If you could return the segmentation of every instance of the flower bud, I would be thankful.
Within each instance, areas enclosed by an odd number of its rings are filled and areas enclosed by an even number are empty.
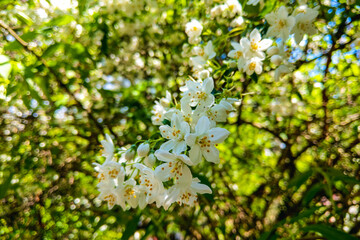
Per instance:
[[[152,168],[154,165],[156,161],[156,158],[152,152],[151,154],[144,159],[144,164],[149,167]]]
[[[207,70],[203,70],[199,72],[199,76],[201,79],[205,79],[209,77],[210,77],[210,72]]]
[[[149,144],[147,143],[141,143],[138,148],[137,151],[138,156],[140,157],[144,157],[148,155],[150,148]]]
[[[135,155],[135,151],[131,148],[126,151],[124,156],[127,161],[131,161],[134,157]]]
[[[237,62],[235,61],[230,61],[229,64],[230,68],[237,68]]]
[[[244,27],[245,25],[244,19],[240,16],[236,18],[230,23],[230,26],[234,28],[237,27]]]
[[[269,48],[268,47],[267,51],[266,51],[269,56],[272,56],[279,53],[279,48],[275,46],[273,46]]]
[[[271,60],[271,62],[277,66],[279,66],[282,62],[283,60],[281,56],[277,55],[273,55],[270,60]]]

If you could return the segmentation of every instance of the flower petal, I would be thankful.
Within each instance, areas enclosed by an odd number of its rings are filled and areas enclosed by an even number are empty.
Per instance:
[[[219,155],[219,150],[214,146],[209,146],[211,147],[203,148],[202,147],[201,151],[207,161],[212,162],[216,164],[218,164],[220,162]]]
[[[197,165],[201,160],[202,155],[200,146],[197,144],[193,146],[192,147],[189,152],[189,155],[190,159],[194,165]]]
[[[207,185],[195,182],[194,182],[191,184],[191,188],[196,192],[202,194],[206,194],[204,193],[211,194],[212,192],[212,191],[208,185],[207,187]]]
[[[155,152],[155,156],[161,161],[167,162],[171,162],[176,160],[176,156],[175,156],[168,151],[160,149],[156,151]]]
[[[198,120],[197,126],[196,124],[195,128],[195,132],[197,136],[201,135],[207,132],[208,131],[209,131],[210,126],[210,122],[208,118],[205,116],[204,116],[202,117]]]
[[[219,143],[223,142],[229,135],[231,133],[227,130],[219,127],[217,127],[209,130],[209,137],[212,143]]]

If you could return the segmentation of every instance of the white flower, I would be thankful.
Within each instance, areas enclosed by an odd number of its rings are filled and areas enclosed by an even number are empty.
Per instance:
[[[146,203],[149,204],[156,202],[157,207],[159,207],[163,204],[165,191],[162,181],[157,177],[155,171],[150,168],[138,163],[137,163],[133,166],[140,170],[139,180],[140,188],[146,195]]]
[[[249,51],[246,51],[247,58],[257,57],[263,59],[265,58],[265,54],[264,51],[270,47],[273,41],[269,39],[261,39],[261,35],[259,31],[255,28],[250,34],[250,41],[246,38],[242,38],[240,42],[240,45],[245,49]]]
[[[131,148],[129,149],[125,152],[124,157],[126,161],[130,161],[133,160],[134,156],[135,158],[135,153],[134,149]]]
[[[150,148],[149,144],[147,143],[141,143],[137,149],[137,153],[139,157],[144,157],[148,155]]]
[[[262,73],[262,59],[258,58],[259,57],[255,57],[253,58],[252,58],[246,62],[244,70],[245,70],[246,74],[251,75],[255,72],[258,75]]]
[[[313,22],[316,18],[318,14],[318,11],[307,11],[304,13],[300,13],[295,17],[296,21],[295,25],[292,29],[291,33],[294,33],[294,37],[297,44],[299,44],[303,38],[305,34],[311,35],[316,34],[317,31],[313,24]]]
[[[227,0],[224,4],[224,5],[226,8],[224,9],[223,14],[225,14],[229,16],[231,18],[235,16],[236,14],[241,15],[242,13],[242,7],[238,0]]]
[[[153,115],[151,118],[153,124],[156,125],[161,125],[163,120],[164,120],[164,116],[166,112],[166,110],[162,104],[160,102],[156,101],[155,100],[155,105],[153,106],[153,110],[151,111]]]
[[[267,36],[279,37],[285,40],[289,37],[290,31],[294,25],[295,23],[295,18],[291,16],[288,16],[288,12],[285,6],[281,6],[276,12],[273,12],[266,15],[265,18],[270,25],[270,28],[268,29]]]
[[[214,58],[216,55],[212,42],[213,41],[209,41],[203,50],[201,47],[196,47],[193,49],[195,54],[199,56],[193,57],[190,58],[190,59],[193,65],[205,65],[207,61],[208,60]]]
[[[210,108],[210,109],[208,112],[208,116],[210,121],[214,121],[216,125],[216,122],[226,122],[228,114],[228,112],[232,111],[234,109],[231,103],[229,103],[227,99],[222,99],[219,104],[217,104]]]
[[[274,77],[277,82],[281,77],[282,77],[287,74],[292,72],[294,68],[294,66],[290,64],[282,64],[284,65],[280,65],[275,71],[275,75]]]
[[[239,43],[235,42],[231,42],[231,46],[232,45],[234,49],[232,50],[228,53],[228,57],[232,58],[237,60],[237,65],[239,69],[239,71],[243,71],[242,70],[244,66],[246,61],[245,56],[247,50],[245,49],[241,43],[241,42]]]
[[[106,185],[102,185],[102,187],[98,189],[100,192],[99,196],[97,198],[103,201],[107,201],[108,209],[112,209],[115,205],[119,203],[119,198],[115,185],[108,184]]]
[[[106,161],[111,161],[113,159],[114,153],[114,146],[113,142],[111,138],[108,134],[105,134],[106,140],[102,140],[101,143],[104,148],[104,152],[103,152],[102,156],[106,157]]]
[[[196,165],[201,161],[201,157],[204,156],[207,161],[215,163],[220,163],[219,155],[219,151],[214,145],[223,142],[227,138],[230,133],[225,129],[217,127],[210,129],[210,121],[206,116],[202,116],[195,127],[195,133],[192,133],[186,136],[186,140],[187,144],[191,147],[189,154],[191,161]]]
[[[121,164],[117,162],[113,161],[106,161],[101,165],[97,163],[92,163],[95,165],[95,169],[98,173],[98,176],[99,182],[98,186],[102,185],[105,181],[105,183],[109,181],[115,182],[116,184],[121,183],[125,175],[125,171]]]
[[[116,192],[118,193],[118,203],[125,211],[126,207],[126,202],[133,208],[137,207],[139,202],[141,193],[140,192],[137,185],[136,186],[136,181],[132,178],[130,178],[122,184],[120,185],[116,188]]]
[[[183,107],[189,106],[193,107],[198,106],[196,107],[204,108],[208,106],[211,106],[214,102],[214,97],[211,93],[214,87],[214,83],[212,78],[211,77],[206,79],[202,82],[197,82],[190,80],[187,81],[185,86],[180,88],[182,92],[181,105]]]
[[[240,16],[238,17],[233,20],[232,21],[230,24],[230,26],[234,28],[237,27],[244,27],[245,23],[245,22],[242,16]]]
[[[212,8],[210,12],[211,19],[212,18],[214,18],[220,15],[224,12],[227,7],[226,6],[222,4],[223,5],[218,5]]]
[[[186,24],[185,28],[185,32],[188,36],[189,38],[189,42],[193,42],[195,39],[199,38],[203,29],[203,27],[200,22],[194,19],[192,20]]]
[[[185,141],[184,136],[190,132],[190,128],[189,124],[181,119],[177,114],[173,114],[171,122],[171,126],[166,125],[160,126],[160,132],[162,136],[163,137],[170,140],[161,145],[160,149],[164,150],[169,151],[173,150],[174,153],[179,154],[186,150],[187,145]]]
[[[189,158],[189,157],[184,154],[178,154],[170,153],[167,151],[160,149],[155,152],[155,156],[161,161],[166,162],[156,167],[155,172],[158,178],[164,181],[172,180],[170,179],[173,178],[179,179],[178,178],[183,175],[183,169],[188,167],[185,165],[193,165],[192,161]]]
[[[153,167],[156,161],[156,158],[152,152],[151,154],[149,154],[146,158],[145,156],[144,163],[145,165],[151,168],[152,167]]]
[[[161,98],[160,100],[160,104],[165,108],[168,108],[169,107],[171,102],[172,102],[172,96],[170,92],[168,91],[166,91],[166,96],[165,98]]]
[[[270,59],[271,62],[277,66],[278,66],[283,62],[283,58],[279,55],[273,55]]]
[[[192,175],[190,169],[186,167],[183,172],[183,175],[179,179],[168,191],[166,199],[164,205],[166,211],[172,203],[178,201],[179,205],[186,204],[192,207],[197,201],[197,193],[203,194],[207,193],[209,194],[213,192],[207,185],[201,184],[199,178],[192,178]]]

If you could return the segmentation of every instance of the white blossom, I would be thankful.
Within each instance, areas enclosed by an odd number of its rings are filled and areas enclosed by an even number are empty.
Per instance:
[[[185,121],[181,121],[183,120],[176,114],[173,114],[170,126],[166,125],[160,126],[160,132],[163,138],[168,139],[168,141],[161,145],[160,149],[164,150],[169,151],[173,150],[174,153],[179,154],[186,150],[187,145],[184,138],[186,134],[190,133],[190,128],[189,124]]]
[[[288,39],[290,32],[293,27],[295,23],[295,18],[292,16],[288,16],[288,12],[285,6],[281,6],[276,12],[272,12],[266,15],[265,17],[266,21],[270,24],[270,27],[267,32],[267,36],[274,37],[279,37],[283,39],[281,40],[285,40]]]
[[[199,178],[192,178],[192,175],[190,169],[186,167],[183,172],[183,174],[175,184],[169,189],[164,205],[166,211],[170,205],[175,202],[178,202],[179,205],[186,204],[192,207],[197,201],[197,193],[203,194],[208,193],[208,194],[212,193],[211,189],[207,185],[201,184]]]
[[[220,161],[219,156],[219,152],[215,145],[224,141],[228,136],[230,134],[228,130],[218,127],[210,129],[210,122],[207,116],[202,116],[199,120],[195,128],[195,133],[188,134],[186,137],[186,142],[191,148],[189,154],[191,161],[196,165],[201,161],[202,155],[208,162],[219,163]]]

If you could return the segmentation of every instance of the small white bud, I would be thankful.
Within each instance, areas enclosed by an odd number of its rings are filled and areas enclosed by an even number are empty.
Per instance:
[[[154,165],[156,161],[156,158],[152,152],[151,154],[144,159],[144,164],[149,167],[152,168]]]
[[[236,18],[230,23],[230,26],[235,28],[236,27],[244,27],[245,25],[244,19],[240,16]]]
[[[272,56],[279,53],[279,48],[275,46],[273,46],[269,48],[268,47],[267,51],[266,51],[269,56]]]
[[[237,62],[235,61],[230,61],[229,64],[230,67],[233,68],[237,68]]]
[[[205,79],[209,77],[210,77],[210,72],[207,70],[203,70],[199,72],[199,76],[201,79]]]
[[[127,161],[131,161],[134,157],[135,155],[135,151],[131,148],[126,151],[124,156]]]
[[[138,148],[137,151],[138,156],[140,157],[144,157],[148,155],[150,148],[149,144],[147,143],[141,143]]]
[[[277,55],[273,55],[270,60],[271,60],[271,62],[277,66],[278,66],[282,63],[283,59],[281,56]]]

